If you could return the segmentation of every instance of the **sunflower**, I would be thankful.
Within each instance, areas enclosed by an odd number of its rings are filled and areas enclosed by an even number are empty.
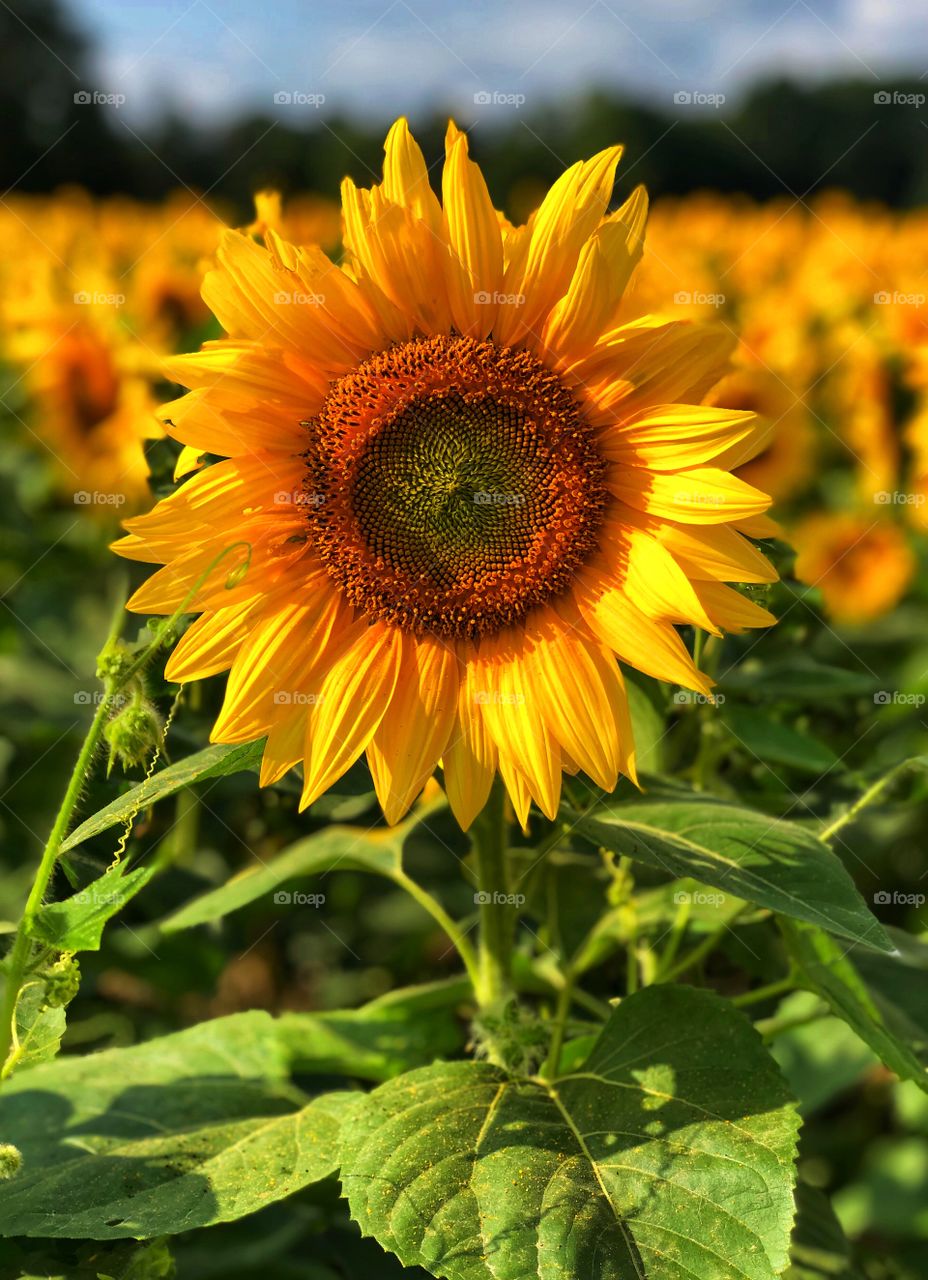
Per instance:
[[[726,583],[771,581],[772,569],[749,539],[769,532],[767,496],[729,473],[765,444],[765,427],[750,413],[699,404],[727,364],[728,331],[681,318],[622,318],[622,291],[642,253],[647,205],[643,189],[609,213],[619,147],[567,169],[526,224],[514,227],[496,212],[463,132],[448,126],[440,203],[420,151],[401,118],[387,136],[384,181],[368,191],[343,183],[345,259],[335,266],[317,246],[296,248],[267,227],[263,242],[227,231],[203,294],[228,336],[169,362],[170,377],[193,390],[165,410],[165,429],[192,449],[223,456],[128,527],[116,549],[126,557],[164,564],[130,600],[137,612],[199,611],[169,660],[167,678],[182,682],[230,671],[212,740],[232,744],[266,737],[260,782],[270,784],[301,762],[304,806],[312,803],[365,752],[385,818],[398,821],[440,763],[450,805],[464,828],[482,808],[498,770],[523,825],[532,798],[549,818],[556,813],[562,773],[581,770],[607,791],[636,768],[626,692],[617,658],[652,677],[709,692],[675,626],[687,623],[714,633],[768,625],[772,616]],[[232,548],[247,545],[247,571],[228,577]]]
[[[789,531],[797,553],[795,572],[800,581],[820,588],[827,613],[837,622],[857,624],[868,622],[887,613],[900,602],[911,582],[917,567],[916,558],[901,529],[888,521],[852,512],[821,512],[810,516]]]

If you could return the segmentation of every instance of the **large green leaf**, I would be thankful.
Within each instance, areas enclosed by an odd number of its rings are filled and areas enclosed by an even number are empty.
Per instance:
[[[488,1062],[436,1064],[381,1085],[357,1108],[341,1139],[341,1179],[354,1216],[364,1230],[402,1259],[450,1280],[701,1280],[771,1280],[786,1267],[793,1214],[792,1189],[798,1117],[779,1072],[748,1020],[715,994],[684,987],[656,986],[624,999],[608,1021],[583,1068],[552,1083],[512,1078]]]
[[[81,891],[64,900],[43,906],[33,922],[31,933],[38,939],[60,950],[73,952],[99,949],[104,925],[154,876],[156,868],[150,865],[127,870],[125,864],[120,863]]]
[[[880,1058],[883,1063],[903,1079],[912,1080],[928,1093],[928,1011],[925,1007],[925,987],[928,974],[928,948],[913,939],[899,938],[905,948],[895,956],[856,956],[822,931],[783,921],[782,925],[789,947],[807,982]]]
[[[789,917],[817,925],[850,940],[889,952],[894,948],[877,919],[872,915],[839,858],[816,836],[800,826],[718,800],[692,794],[604,803],[587,815],[565,814],[576,831],[600,846],[635,859],[675,877],[691,877]]]
[[[195,753],[155,774],[151,778],[132,788],[88,819],[72,832],[63,843],[61,852],[66,852],[113,826],[131,820],[135,815],[156,802],[194,783],[247,770],[257,771],[260,767],[264,741],[231,745],[214,745]]]
[[[0,1134],[23,1152],[22,1170],[4,1185],[0,1205],[1,1235],[83,1238],[150,1237],[233,1219],[253,1211],[335,1171],[339,1117],[356,1104],[357,1094],[331,1094],[309,1101],[288,1082],[288,1053],[269,1014],[254,1011],[215,1020],[151,1042],[83,1057],[59,1058],[12,1079],[0,1093]]]

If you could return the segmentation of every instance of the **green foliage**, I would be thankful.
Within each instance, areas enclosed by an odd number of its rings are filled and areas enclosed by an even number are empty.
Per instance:
[[[592,816],[566,814],[577,831],[593,842],[671,876],[688,876],[741,898],[802,921],[818,924],[845,938],[891,952],[892,943],[859,894],[839,858],[810,832],[794,823],[775,820],[758,811],[719,802],[710,796],[694,795],[684,797],[650,798],[595,806]]]
[[[309,1100],[288,1079],[288,1055],[267,1014],[251,1012],[208,1023],[140,1045],[87,1057],[65,1057],[14,1077],[0,1094],[0,1131],[22,1151],[22,1170],[6,1187],[0,1208],[0,1235],[83,1238],[151,1237],[240,1217],[331,1174],[336,1167],[338,1125],[356,1101],[351,1093],[331,1093]]]
[[[582,1276],[647,1276],[662,1280],[688,1273],[710,1280],[726,1280],[734,1274],[769,1280],[784,1268],[793,1216],[792,1168],[798,1121],[785,1085],[749,1023],[718,997],[686,988],[654,987],[630,997],[611,1015],[582,1069],[551,1082],[513,1077],[487,1064],[456,1063],[423,1069],[383,1085],[366,1098],[342,1133],[340,1174],[352,1211],[362,1227],[406,1262],[425,1266],[437,1276],[518,1280],[529,1274],[548,1280]]]

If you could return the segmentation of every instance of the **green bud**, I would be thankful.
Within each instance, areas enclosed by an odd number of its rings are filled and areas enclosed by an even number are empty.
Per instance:
[[[108,689],[121,686],[135,660],[135,656],[123,641],[116,640],[108,643],[98,656],[96,674]]]
[[[5,1181],[13,1177],[20,1169],[22,1162],[22,1156],[19,1149],[10,1143],[0,1143],[0,1181]]]
[[[162,719],[153,705],[138,691],[129,703],[116,713],[104,728],[104,735],[110,749],[109,769],[117,759],[126,771],[144,764],[151,754],[161,746],[163,731]]]
[[[80,971],[78,962],[74,956],[64,954],[42,974],[45,982],[45,1003],[52,1007],[64,1007],[76,996],[80,983]]]

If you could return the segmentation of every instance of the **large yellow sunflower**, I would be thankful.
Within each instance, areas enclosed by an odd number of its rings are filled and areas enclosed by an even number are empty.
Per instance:
[[[730,342],[724,327],[652,316],[623,322],[622,292],[642,252],[647,204],[641,188],[610,214],[618,146],[567,169],[526,224],[512,227],[497,213],[462,132],[449,125],[440,202],[404,119],[388,135],[383,183],[368,190],[343,183],[345,260],[335,266],[317,246],[296,248],[268,228],[262,245],[244,234],[226,232],[203,295],[229,336],[170,362],[170,375],[192,391],[166,409],[166,429],[190,448],[224,456],[128,527],[120,554],[164,565],[129,602],[142,612],[199,611],[168,662],[167,677],[181,683],[229,669],[228,687],[212,738],[229,744],[267,737],[261,781],[269,784],[302,761],[304,806],[312,803],[365,752],[388,821],[402,816],[439,763],[452,809],[465,828],[482,807],[497,769],[523,822],[532,798],[553,817],[564,771],[582,770],[608,790],[622,772],[634,778],[634,749],[620,660],[662,680],[709,691],[674,625],[689,623],[712,632],[767,625],[772,617],[725,583],[770,581],[775,574],[748,538],[766,534],[768,497],[729,473],[765,445],[765,428],[753,414],[699,404],[725,368]],[[230,586],[225,548],[248,543],[248,571]]]

